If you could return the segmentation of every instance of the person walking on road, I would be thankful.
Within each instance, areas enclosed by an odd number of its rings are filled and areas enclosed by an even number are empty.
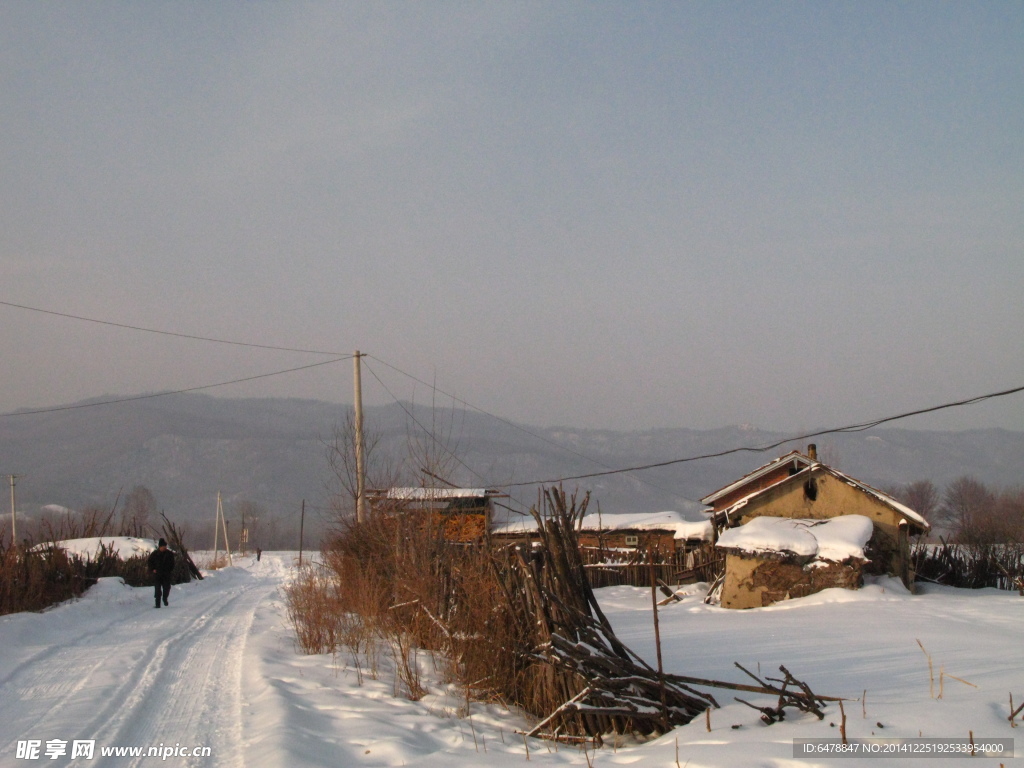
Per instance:
[[[168,598],[171,587],[171,580],[175,562],[174,553],[168,549],[165,539],[159,538],[158,549],[154,550],[149,557],[148,562],[149,569],[154,576],[154,588],[155,608],[161,608],[161,597],[164,606],[168,606]]]

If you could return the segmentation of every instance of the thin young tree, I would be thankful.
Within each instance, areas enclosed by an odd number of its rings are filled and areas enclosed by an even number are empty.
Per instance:
[[[327,491],[330,499],[329,516],[332,523],[343,524],[355,514],[357,496],[356,432],[354,411],[349,408],[343,418],[333,427],[331,439],[323,441],[330,474]],[[367,488],[385,488],[393,485],[398,475],[395,458],[383,449],[383,433],[363,420],[363,442]]]

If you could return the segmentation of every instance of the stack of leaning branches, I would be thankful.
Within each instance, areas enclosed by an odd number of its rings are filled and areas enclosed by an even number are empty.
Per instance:
[[[761,712],[767,724],[783,719],[786,706],[821,717],[825,701],[838,701],[836,697],[820,696],[780,666],[785,678],[762,680],[737,664],[740,669],[755,679],[759,686],[659,673],[616,638],[589,585],[577,542],[576,529],[586,510],[589,495],[578,501],[576,495],[569,497],[560,489],[544,489],[541,498],[542,511],[531,509],[539,530],[539,541],[529,546],[521,545],[507,549],[498,568],[498,579],[525,646],[519,652],[529,660],[525,672],[526,708],[536,713],[547,713],[527,735],[570,741],[591,739],[600,744],[602,734],[627,732],[643,735],[665,732],[719,706],[710,694],[693,689],[693,685],[778,696],[775,706],[762,707],[737,699]]]
[[[531,647],[526,686],[531,710],[550,713],[529,734],[565,739],[600,738],[605,732],[664,733],[672,727],[687,723],[716,703],[711,696],[697,691],[680,682],[659,674],[618,640],[590,588],[576,542],[575,527],[586,511],[588,496],[578,503],[575,495],[568,499],[562,489],[543,490],[543,511],[531,510],[540,531],[540,543],[528,548],[522,546],[508,549],[501,580],[510,599],[518,603],[518,612]]]

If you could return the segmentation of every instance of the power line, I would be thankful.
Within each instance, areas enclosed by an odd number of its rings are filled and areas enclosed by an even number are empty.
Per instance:
[[[400,402],[367,363],[366,367],[378,382],[407,415],[424,433],[428,435],[438,448],[447,453],[459,464],[463,467],[479,480],[483,481],[484,479],[480,474],[467,465],[450,449],[441,441],[417,419],[401,401]]]
[[[417,426],[443,451],[449,454],[455,461],[487,486],[484,477],[471,468],[419,421],[391,391],[370,366],[368,362],[364,364],[366,368],[388,394]],[[510,496],[509,499],[526,509],[526,505],[521,501]],[[517,514],[525,515],[526,513],[506,507]]]
[[[344,360],[350,359],[354,356],[350,354],[343,357],[297,367],[233,380],[170,391],[153,393],[103,401],[31,410],[22,410],[4,414],[0,414],[0,418],[5,417],[32,415],[109,405],[172,395],[192,392],[262,379],[340,362]]]
[[[346,354],[341,352],[287,347],[244,342],[182,333],[149,328],[91,318],[8,302],[0,300],[0,305],[71,319],[130,330],[200,341],[262,349],[323,355],[338,356]]]
[[[599,461],[533,432],[518,424],[476,406],[425,381],[388,363],[373,355],[366,355],[369,357],[416,382],[428,387],[475,411],[493,418],[524,433],[555,447],[573,454],[578,457],[603,466],[603,463]]]
[[[912,411],[863,423],[828,429],[787,438],[771,444],[757,447],[740,447],[722,451],[643,465],[592,473],[551,479],[507,484],[506,488],[530,485],[546,485],[559,483],[570,480],[576,480],[645,470],[720,457],[743,452],[764,452],[788,443],[834,433],[849,433],[863,431],[885,423],[913,416],[976,403],[1024,391],[1024,385],[1006,390]]]
[[[534,432],[516,423],[497,415],[484,410],[456,396],[439,389],[435,386],[372,355],[367,355],[378,362],[407,377],[436,391],[473,410],[497,420],[534,438],[573,455],[609,470],[613,470],[611,466],[599,460],[581,453]],[[658,486],[643,477],[637,479],[641,482],[663,493],[670,494],[689,501],[694,501]],[[508,484],[498,484],[508,488]],[[528,485],[528,483],[512,485]]]

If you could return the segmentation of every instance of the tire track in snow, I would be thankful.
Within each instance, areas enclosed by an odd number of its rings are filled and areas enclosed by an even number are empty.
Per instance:
[[[0,682],[0,742],[7,742],[0,753],[14,755],[16,741],[30,738],[67,740],[82,739],[96,739],[96,752],[93,760],[47,760],[48,765],[141,765],[147,758],[101,758],[101,746],[210,746],[213,758],[173,759],[176,765],[242,766],[241,733],[241,665],[245,641],[257,605],[277,589],[281,579],[222,573],[226,583],[209,583],[210,591],[189,594],[168,609],[143,611],[39,652]]]
[[[176,637],[163,639],[145,637],[124,643],[121,636],[133,623],[120,623],[106,627],[103,633],[93,633],[85,643],[80,638],[56,649],[43,660],[35,657],[7,680],[0,689],[4,702],[0,709],[0,720],[8,725],[6,730],[17,730],[18,726],[55,738],[63,723],[81,721],[101,723],[109,718],[109,711],[120,707],[128,694],[138,683],[136,671],[142,660],[160,655],[162,646],[200,630],[207,620],[206,615],[191,619]],[[96,714],[94,697],[79,694],[92,693],[102,690],[102,699],[108,703]],[[81,728],[82,733],[92,733],[93,727]],[[83,718],[75,710],[83,710],[88,714]],[[125,668],[125,662],[133,662],[130,667]],[[21,730],[22,737],[30,731]]]
[[[118,710],[122,713],[97,734],[97,743],[115,744],[209,746],[214,753],[212,764],[219,766],[242,766],[241,737],[241,663],[246,637],[256,607],[271,589],[252,587],[223,604],[203,624],[202,631],[191,633],[187,641],[177,638],[166,644],[144,671],[144,677]],[[211,764],[210,758],[195,758],[183,764]],[[119,765],[136,765],[146,762],[146,757],[126,763],[120,760]]]

